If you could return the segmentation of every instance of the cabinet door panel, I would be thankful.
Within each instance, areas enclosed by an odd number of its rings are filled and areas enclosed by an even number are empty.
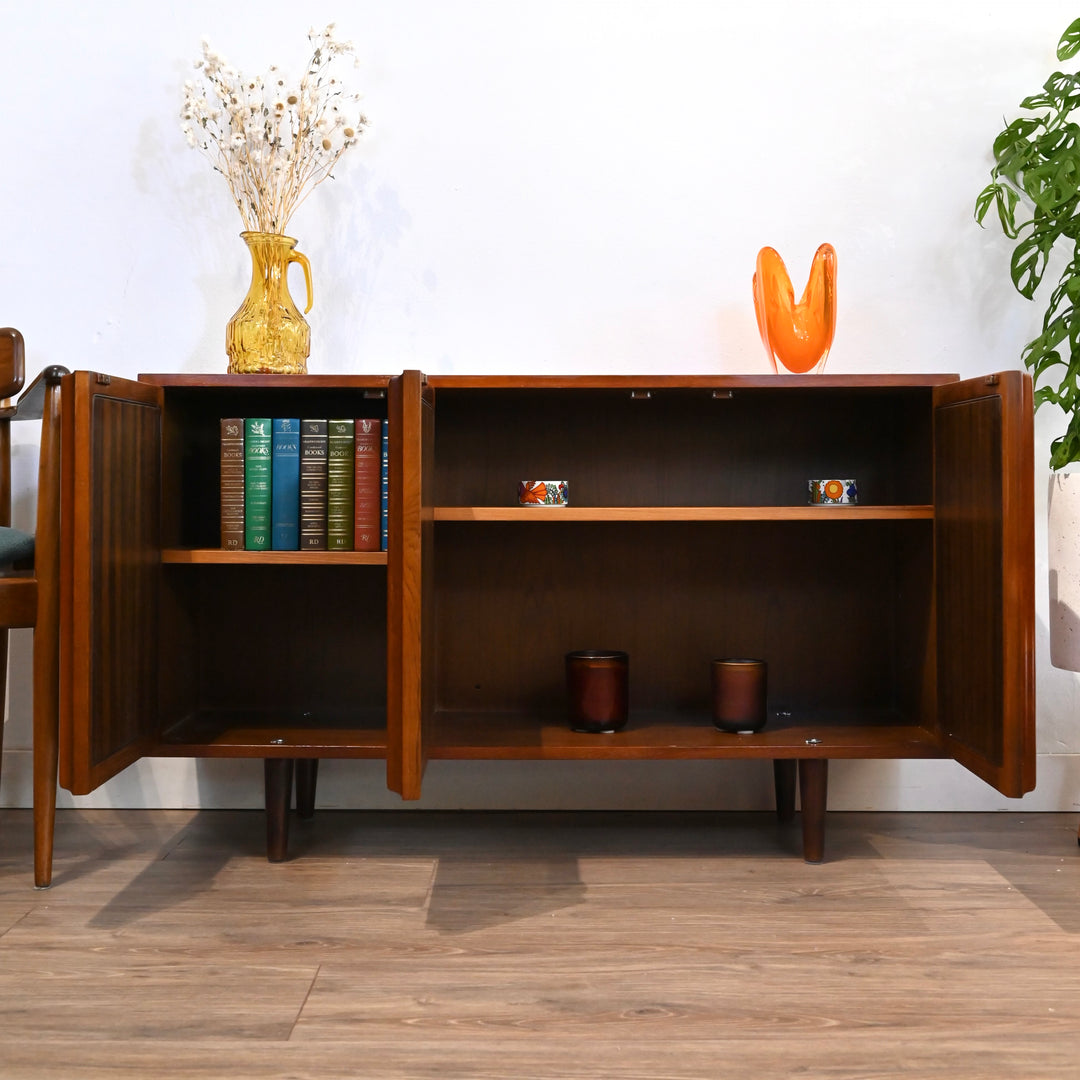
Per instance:
[[[406,799],[418,799],[427,756],[425,732],[431,722],[434,651],[433,645],[433,479],[434,414],[432,393],[420,372],[410,370],[391,380],[389,391],[390,449],[388,583],[387,629],[389,664],[387,692],[387,785]]]
[[[1035,786],[1034,688],[1034,546],[1032,393],[1030,377],[1015,371],[934,389],[935,502],[935,551],[938,713],[943,744],[957,760],[1007,796],[1018,797]]]
[[[90,792],[146,752],[155,737],[157,718],[158,618],[160,560],[161,388],[79,371],[64,380],[62,478],[63,546],[61,556],[61,784],[78,794]]]

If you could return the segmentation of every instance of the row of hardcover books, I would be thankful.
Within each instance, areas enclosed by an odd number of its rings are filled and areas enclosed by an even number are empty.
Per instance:
[[[222,418],[220,465],[221,499],[221,547],[226,550],[377,551],[387,549],[388,449],[386,420],[374,419],[245,418]]]

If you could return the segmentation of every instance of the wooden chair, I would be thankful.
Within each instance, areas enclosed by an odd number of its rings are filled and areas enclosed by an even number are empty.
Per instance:
[[[21,334],[13,328],[0,328],[0,703],[6,692],[9,628],[33,627],[34,804],[55,808],[56,752],[39,754],[38,745],[56,745],[56,738],[41,740],[40,732],[55,730],[58,721],[59,657],[60,378],[68,372],[60,365],[43,370],[14,404],[12,400],[24,384],[24,344]],[[35,534],[11,528],[10,422],[42,419]],[[50,837],[55,818],[47,814],[39,824],[35,812],[35,884],[44,888],[51,880],[51,842],[48,864],[39,858],[41,828],[48,827]],[[2,729],[0,725],[0,751],[2,755]]]

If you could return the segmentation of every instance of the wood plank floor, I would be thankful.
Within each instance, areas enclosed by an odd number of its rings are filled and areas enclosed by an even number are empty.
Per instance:
[[[802,863],[798,825],[778,826],[770,815],[636,814],[471,814],[327,812],[293,826],[290,862],[269,865],[264,856],[264,818],[254,812],[62,811],[58,814],[56,874],[50,891],[32,889],[30,811],[2,810],[0,814],[0,1078],[167,1078],[171,1080],[393,1078],[688,1080],[692,1078],[885,1078],[1057,1080],[1080,1075],[1080,860],[1074,815],[830,814],[824,865]]]

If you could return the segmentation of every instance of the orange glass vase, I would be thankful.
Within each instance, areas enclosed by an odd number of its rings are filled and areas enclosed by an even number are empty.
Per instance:
[[[836,314],[836,252],[830,244],[824,243],[815,253],[806,287],[798,304],[794,298],[794,289],[783,260],[773,248],[764,246],[758,254],[753,283],[755,309],[760,335],[774,369],[778,374],[782,368],[795,374],[817,373],[823,369],[833,340]]]

